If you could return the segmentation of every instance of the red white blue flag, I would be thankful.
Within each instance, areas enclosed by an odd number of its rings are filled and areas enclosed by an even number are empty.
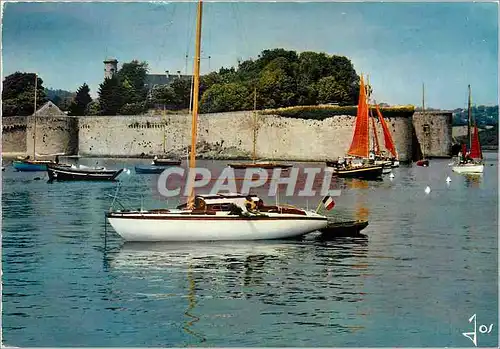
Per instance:
[[[328,196],[326,196],[322,201],[324,206],[326,209],[327,210],[331,210],[335,205],[335,203],[332,197]]]

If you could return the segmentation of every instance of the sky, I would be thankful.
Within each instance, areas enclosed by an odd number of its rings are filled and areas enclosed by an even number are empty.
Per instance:
[[[467,85],[471,84],[473,104],[498,105],[498,8],[496,3],[354,2],[224,2],[204,1],[203,17],[201,73],[216,71],[221,67],[236,66],[238,61],[257,57],[263,49],[283,48],[299,52],[313,51],[346,56],[352,61],[358,74],[368,75],[376,101],[394,105],[422,105],[422,84],[425,84],[425,107],[446,109],[463,108],[467,103]],[[135,59],[148,62],[151,73],[177,72],[192,74],[194,43],[196,3],[186,2],[101,3],[97,2],[21,2],[4,4],[2,23],[2,78],[16,71],[37,72],[43,80],[45,87],[74,91],[85,82],[90,86],[92,96],[96,98],[98,86],[104,79],[104,59],[110,57],[118,59],[119,64]]]

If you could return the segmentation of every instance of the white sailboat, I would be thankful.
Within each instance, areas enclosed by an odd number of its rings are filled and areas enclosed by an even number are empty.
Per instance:
[[[109,222],[115,231],[126,241],[156,242],[163,241],[200,241],[229,240],[253,240],[280,239],[297,237],[327,227],[327,217],[314,212],[292,207],[272,206],[260,205],[258,213],[242,213],[241,209],[245,204],[247,196],[241,194],[195,195],[193,185],[191,191],[187,203],[174,209],[142,210],[131,211],[127,210],[111,210],[106,215]],[[191,170],[196,167],[196,147],[199,89],[201,33],[202,13],[202,0],[198,0],[194,72],[191,147],[189,166]],[[251,200],[255,202],[262,202],[258,197],[252,195]]]
[[[471,109],[471,95],[470,84],[468,87],[469,98],[468,99],[468,132],[469,148],[470,152],[468,154],[465,143],[462,145],[462,149],[461,156],[457,164],[452,167],[452,171],[459,173],[479,174],[483,173],[484,169],[484,165],[483,160],[479,138],[479,134],[477,126],[474,121],[474,131],[471,135],[472,116]]]

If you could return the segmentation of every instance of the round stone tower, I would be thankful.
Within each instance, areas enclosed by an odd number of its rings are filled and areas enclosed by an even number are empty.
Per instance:
[[[109,58],[103,61],[104,65],[104,78],[111,78],[117,71],[118,60],[113,58]]]

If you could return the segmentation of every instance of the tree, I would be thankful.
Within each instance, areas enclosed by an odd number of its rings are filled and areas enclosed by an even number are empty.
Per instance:
[[[66,111],[68,110],[76,95],[76,93],[74,92],[59,89],[53,90],[55,89],[45,88],[45,91],[47,99],[51,101],[61,109],[61,110]]]
[[[286,63],[286,59],[282,58],[277,58],[276,60],[268,64],[260,76],[258,83],[258,98],[260,106],[266,108],[288,107],[294,104],[296,100],[296,85],[292,76],[288,75],[285,69]]]
[[[85,115],[85,111],[88,104],[93,100],[90,96],[90,90],[88,85],[85,82],[77,91],[76,95],[70,106],[69,111],[69,115],[76,116],[80,116]]]
[[[28,73],[16,72],[6,77],[3,81],[2,102],[2,116],[26,116],[34,114],[35,92],[35,73]],[[37,109],[47,102],[43,81],[38,75],[37,77],[37,91],[36,95],[37,99]]]
[[[125,96],[126,92],[122,84],[116,75],[112,77],[105,79],[103,83],[101,83],[98,91],[100,108],[100,113],[103,115],[117,115],[120,110],[126,103]]]
[[[153,106],[158,107],[169,109],[177,109],[178,107],[176,104],[176,96],[174,91],[171,86],[163,85],[153,89],[150,102]]]
[[[237,83],[228,83],[226,84],[215,84],[208,89],[203,96],[201,102],[201,112],[208,113],[227,111],[248,110],[251,106],[251,96],[254,96],[250,92],[244,85]]]
[[[100,115],[100,104],[98,100],[94,100],[89,103],[88,104],[85,111],[85,115]]]
[[[139,62],[138,60],[134,60],[128,63],[124,63],[120,69],[117,74],[118,79],[129,89],[129,93],[127,103],[133,103],[144,102],[146,98],[147,92],[145,85],[146,76],[149,68],[147,62]]]
[[[175,105],[179,108],[189,108],[189,104],[191,97],[191,81],[186,79],[176,78],[170,85],[170,87],[174,93],[175,99]]]
[[[317,86],[318,96],[317,101],[320,103],[337,103],[340,105],[349,105],[351,101],[350,97],[350,93],[349,89],[345,87],[345,85],[340,82],[333,76],[329,76],[323,78],[318,81]]]

